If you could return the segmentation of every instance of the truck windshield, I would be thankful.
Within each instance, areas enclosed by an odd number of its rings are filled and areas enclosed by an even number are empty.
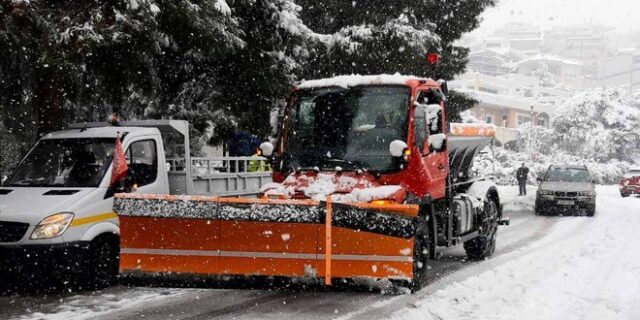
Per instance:
[[[402,86],[367,86],[369,87],[335,88],[326,88],[301,91],[294,99],[287,134],[287,144],[284,157],[285,167],[289,169],[318,167],[324,169],[334,169],[339,166],[345,170],[365,169],[376,172],[394,171],[398,167],[389,151],[389,144],[396,139],[406,141],[407,129],[407,119],[410,94],[409,88]]]
[[[587,182],[591,181],[589,173],[586,169],[574,168],[555,168],[550,170],[549,170],[546,176],[546,181],[552,181],[575,182]]]
[[[12,175],[7,182],[8,186],[37,187],[97,187],[110,164],[115,143],[115,138],[81,138],[77,139],[53,139],[41,140],[14,171]]]

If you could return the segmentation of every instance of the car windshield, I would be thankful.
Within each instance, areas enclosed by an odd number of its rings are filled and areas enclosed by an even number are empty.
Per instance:
[[[97,187],[111,162],[115,142],[115,138],[103,138],[99,139],[89,138],[81,139],[53,139],[41,140],[14,171],[13,175],[7,180],[7,185],[12,186],[35,187]]]
[[[548,181],[553,181],[576,182],[587,182],[591,181],[589,173],[586,169],[576,168],[553,168],[548,171],[545,180]]]
[[[372,86],[367,87],[353,87],[348,89],[336,88],[327,88],[302,91],[295,98],[291,113],[291,118],[286,137],[285,167],[291,169],[317,167],[327,169],[340,167],[346,170],[364,169],[376,172],[393,171],[398,166],[389,152],[389,144],[396,139],[406,141],[406,126],[410,93],[409,88],[402,86]]]
[[[640,177],[640,170],[632,170],[624,174],[624,177],[627,178]]]

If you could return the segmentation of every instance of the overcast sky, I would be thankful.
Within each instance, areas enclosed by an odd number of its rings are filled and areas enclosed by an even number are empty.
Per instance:
[[[483,15],[483,21],[479,30],[482,33],[488,33],[509,22],[517,21],[534,23],[544,28],[556,25],[577,25],[591,22],[617,28],[619,32],[634,31],[640,31],[640,0],[498,0],[496,6],[487,10]]]

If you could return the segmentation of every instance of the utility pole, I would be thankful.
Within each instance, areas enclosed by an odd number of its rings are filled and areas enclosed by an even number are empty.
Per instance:
[[[530,107],[530,119],[531,123],[530,125],[529,144],[529,150],[530,158],[533,159],[534,148],[533,144],[534,128],[534,106],[533,103]]]

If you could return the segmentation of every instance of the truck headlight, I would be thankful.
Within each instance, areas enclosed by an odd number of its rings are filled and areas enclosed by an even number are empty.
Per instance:
[[[30,239],[34,240],[43,239],[49,239],[57,237],[63,234],[67,229],[74,218],[74,214],[69,212],[65,212],[52,215],[46,218],[39,223],[31,234]]]

